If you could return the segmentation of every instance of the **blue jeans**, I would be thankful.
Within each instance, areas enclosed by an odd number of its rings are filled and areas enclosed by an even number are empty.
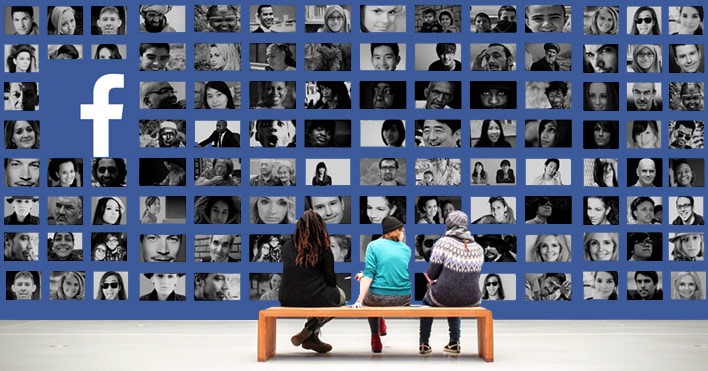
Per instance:
[[[420,322],[419,343],[424,344],[429,344],[429,340],[431,332],[432,325],[434,318],[432,317],[421,317]],[[449,343],[452,344],[459,343],[461,319],[460,317],[447,317],[450,337]],[[428,298],[427,292],[423,300],[423,304],[429,306],[435,306]]]

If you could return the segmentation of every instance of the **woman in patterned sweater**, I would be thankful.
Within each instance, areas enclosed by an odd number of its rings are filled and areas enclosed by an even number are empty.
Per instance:
[[[481,294],[478,283],[484,258],[483,249],[473,238],[467,228],[468,218],[466,214],[461,211],[453,211],[447,218],[445,222],[447,232],[434,244],[427,272],[428,279],[431,283],[423,300],[424,305],[441,307],[446,306],[454,307],[477,306],[481,303]],[[456,354],[460,352],[460,317],[449,317],[448,321],[450,336],[450,341],[444,348],[444,352]],[[420,338],[419,353],[424,355],[432,352],[429,341],[433,317],[420,317]]]

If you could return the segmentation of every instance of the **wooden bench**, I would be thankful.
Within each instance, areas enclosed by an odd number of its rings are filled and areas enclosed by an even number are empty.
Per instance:
[[[291,307],[274,307],[259,311],[258,332],[258,362],[265,362],[276,354],[276,318],[285,318],[328,317],[352,317],[356,318],[369,317],[384,317],[388,318],[395,317],[401,318],[438,317],[454,317],[477,318],[478,352],[481,358],[488,362],[493,362],[494,357],[493,336],[493,320],[491,311],[481,307],[368,307],[356,309],[345,307],[325,307],[313,308]]]

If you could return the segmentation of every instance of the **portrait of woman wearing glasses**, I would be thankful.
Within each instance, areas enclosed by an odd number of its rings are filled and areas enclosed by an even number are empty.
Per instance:
[[[628,240],[627,249],[628,261],[661,261],[662,253],[661,233],[628,233],[627,242]]]
[[[316,32],[326,32],[330,33],[343,32],[350,32],[350,14],[348,10],[339,5],[330,5],[325,9],[324,16],[324,25]]]

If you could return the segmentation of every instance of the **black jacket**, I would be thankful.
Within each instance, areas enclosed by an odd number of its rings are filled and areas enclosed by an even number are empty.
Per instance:
[[[320,253],[317,264],[313,267],[296,266],[295,259],[298,253],[291,238],[283,246],[281,251],[283,266],[282,282],[279,292],[279,298],[281,306],[298,307],[316,307],[339,306],[340,300],[340,294],[336,284],[336,276],[334,272],[334,258],[331,249],[327,247]]]

